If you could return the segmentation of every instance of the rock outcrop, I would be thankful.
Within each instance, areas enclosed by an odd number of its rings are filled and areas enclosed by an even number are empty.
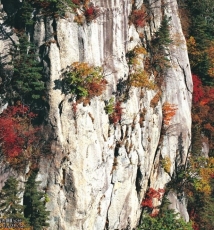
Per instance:
[[[43,159],[40,163],[40,170],[38,176],[42,188],[46,188],[50,200],[47,204],[47,208],[50,212],[50,229],[80,230],[123,229],[133,228],[137,226],[141,212],[141,203],[148,186],[156,189],[163,188],[170,181],[175,169],[175,164],[185,164],[191,140],[191,113],[192,81],[186,45],[180,22],[176,0],[149,0],[154,19],[143,28],[137,30],[129,21],[132,8],[131,0],[97,0],[96,4],[101,10],[100,16],[92,22],[79,25],[74,21],[74,14],[68,13],[66,18],[57,19],[37,14],[33,34],[33,40],[42,54],[40,58],[44,65],[48,81],[47,87],[49,108],[48,123],[52,130],[54,138],[51,149],[54,156],[50,159]],[[163,14],[171,17],[170,24],[170,34],[173,40],[168,49],[170,61],[169,66],[164,74],[164,83],[161,88],[162,96],[155,107],[150,106],[151,101],[158,91],[131,87],[128,99],[122,103],[123,112],[121,122],[115,125],[109,123],[109,119],[104,109],[106,101],[116,94],[118,81],[127,79],[129,72],[129,68],[125,54],[139,44],[146,46],[146,37],[148,41],[154,33],[159,28]],[[102,66],[108,83],[105,93],[99,97],[95,97],[86,105],[78,103],[76,115],[72,109],[71,95],[67,95],[55,87],[56,81],[62,79],[62,71],[74,62],[87,62],[96,66]],[[163,129],[163,118],[162,109],[164,102],[176,105],[177,111],[167,127]],[[161,161],[167,157],[170,161],[170,170],[166,172]],[[178,209],[187,221],[189,219],[184,206],[180,203]],[[139,9],[144,1],[141,0],[134,2]],[[170,199],[179,202],[175,194],[171,194]],[[0,44],[5,44],[3,39]],[[5,47],[1,45],[1,51]],[[144,33],[144,38],[140,35]]]

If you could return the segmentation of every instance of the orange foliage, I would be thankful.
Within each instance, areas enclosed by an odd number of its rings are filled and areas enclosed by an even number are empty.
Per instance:
[[[150,102],[150,107],[155,108],[157,105],[161,97],[162,93],[160,90],[159,90]]]
[[[163,105],[162,109],[163,113],[163,121],[164,125],[169,125],[170,122],[172,118],[176,113],[177,109],[177,106],[173,104],[171,104],[167,102],[166,101]]]

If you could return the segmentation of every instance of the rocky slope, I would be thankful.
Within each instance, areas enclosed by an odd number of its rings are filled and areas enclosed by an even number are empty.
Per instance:
[[[48,100],[49,106],[48,122],[54,137],[51,149],[54,157],[50,159],[43,159],[40,163],[40,170],[38,176],[38,180],[42,181],[41,187],[46,188],[50,201],[46,206],[50,212],[50,229],[82,230],[120,229],[135,228],[140,218],[142,200],[148,187],[156,189],[163,188],[170,180],[175,168],[175,164],[184,164],[186,159],[191,139],[191,114],[192,82],[185,40],[182,32],[176,0],[149,0],[154,19],[143,28],[137,30],[134,25],[129,23],[129,18],[132,8],[131,0],[97,0],[95,4],[102,10],[99,17],[91,22],[78,25],[74,20],[74,14],[68,13],[66,18],[56,19],[37,14],[36,21],[32,35],[34,42],[42,52],[41,59],[45,67],[48,80]],[[115,125],[110,124],[108,116],[104,110],[105,101],[115,96],[118,81],[127,79],[129,68],[126,57],[126,53],[137,45],[141,44],[146,46],[146,37],[148,41],[160,25],[163,13],[171,18],[170,23],[170,34],[173,40],[169,48],[170,66],[165,72],[162,88],[162,96],[155,107],[150,106],[151,101],[158,91],[131,87],[128,100],[122,103],[123,112],[121,122]],[[73,113],[70,97],[55,87],[56,80],[62,80],[62,70],[74,62],[87,62],[96,66],[103,66],[108,85],[104,94],[91,100],[86,106],[81,103],[77,105],[77,115]],[[165,101],[177,106],[177,110],[169,125],[163,129],[163,119],[162,108]],[[179,201],[174,193],[169,195],[173,207],[179,211],[188,221],[188,215],[185,209],[185,201]],[[163,158],[169,158],[171,163],[170,172],[166,172],[161,163]],[[9,40],[1,39],[0,46],[2,53],[6,52],[4,48]],[[134,2],[139,9],[144,1],[141,0]],[[2,172],[3,180],[6,174]],[[145,35],[143,39],[141,34]]]

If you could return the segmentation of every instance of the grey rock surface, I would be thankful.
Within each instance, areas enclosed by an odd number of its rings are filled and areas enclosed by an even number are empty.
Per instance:
[[[169,46],[170,66],[164,76],[164,84],[162,97],[155,108],[150,107],[150,103],[157,91],[144,89],[142,93],[138,88],[131,87],[130,98],[122,104],[123,112],[121,123],[114,126],[109,124],[108,116],[104,109],[105,105],[104,100],[110,99],[115,91],[118,80],[127,78],[129,70],[125,54],[143,41],[140,37],[140,32],[144,32],[149,39],[158,28],[161,21],[161,0],[150,0],[150,4],[154,5],[154,22],[143,29],[137,30],[133,25],[129,25],[129,16],[131,12],[131,0],[97,0],[95,4],[102,9],[102,14],[89,24],[85,23],[81,26],[74,22],[74,15],[69,13],[67,19],[58,19],[44,18],[39,14],[34,29],[34,42],[38,47],[45,46],[45,54],[49,62],[43,60],[49,80],[47,88],[49,108],[48,121],[53,130],[55,139],[52,144],[53,159],[43,159],[40,163],[40,168],[38,180],[42,181],[41,187],[46,187],[51,201],[47,203],[47,208],[50,212],[50,230],[92,230],[136,228],[141,212],[141,203],[148,186],[156,189],[164,188],[175,168],[175,162],[179,153],[183,156],[178,161],[181,165],[185,162],[191,139],[191,114],[192,80],[186,46],[177,10],[177,0],[165,0],[165,14],[171,17],[170,26],[171,37],[177,39]],[[62,79],[62,71],[76,61],[87,62],[96,66],[103,66],[108,85],[104,94],[91,100],[90,104],[85,106],[81,103],[77,105],[76,120],[72,108],[72,102],[70,102],[70,95],[66,95],[60,90],[55,88],[55,82]],[[162,106],[166,101],[179,107],[164,134],[162,131]],[[170,173],[165,172],[161,164],[161,159],[169,157],[171,164]],[[175,198],[176,207],[188,221],[188,215],[184,206]],[[0,38],[0,50],[4,49],[7,43]],[[144,119],[140,125],[139,121],[141,112],[145,110]],[[143,1],[137,1],[137,7],[140,7]],[[55,22],[56,28],[52,27]]]

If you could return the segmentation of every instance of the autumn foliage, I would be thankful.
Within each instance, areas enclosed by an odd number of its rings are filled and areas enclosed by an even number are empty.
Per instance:
[[[123,112],[123,110],[121,106],[121,102],[119,101],[114,105],[113,112],[113,113],[109,115],[109,117],[110,123],[115,124],[116,124],[121,121],[121,117]]]
[[[148,17],[148,15],[145,9],[143,8],[141,9],[137,9],[132,11],[132,13],[130,17],[130,21],[137,27],[141,27],[141,28],[145,26],[146,25],[146,21]]]
[[[6,157],[7,158],[12,158],[16,157],[20,155],[24,152],[27,154],[29,150],[29,148],[36,140],[36,134],[38,130],[38,128],[33,128],[31,121],[36,116],[34,113],[30,112],[29,107],[21,105],[17,105],[19,106],[11,106],[4,110],[2,114],[0,114],[0,136],[1,150]]]
[[[153,203],[153,199],[155,198],[159,201],[160,201],[164,193],[164,189],[160,189],[156,190],[152,188],[149,188],[149,189],[146,194],[144,199],[143,200],[141,204],[143,207],[147,207],[151,209],[155,208],[154,207]]]
[[[176,113],[177,109],[176,105],[168,103],[169,102],[165,102],[163,105],[162,109],[163,111],[163,121],[164,125],[169,125],[170,122],[172,118]]]
[[[107,82],[104,78],[103,73],[102,75],[102,70],[100,67],[96,67],[92,66],[87,63],[84,63],[76,62],[71,65],[71,68],[69,72],[65,73],[65,82],[66,88],[69,88],[69,91],[78,99],[86,98],[91,99],[92,97],[99,96],[102,94],[106,87]]]
[[[197,126],[200,131],[204,133],[208,138],[209,136],[209,141],[210,149],[213,149],[213,141],[214,141],[212,133],[214,132],[214,127],[213,110],[214,92],[214,88],[211,86],[203,86],[202,82],[198,76],[193,74],[192,76],[193,80],[193,101],[192,116],[193,126]],[[193,133],[193,138],[195,135],[195,133]]]
[[[204,93],[201,80],[200,79],[197,75],[193,74],[192,76],[193,84],[193,103],[198,103],[204,95]]]
[[[81,1],[79,0],[72,0],[72,2],[76,5],[80,5],[81,3]]]
[[[88,8],[85,9],[84,14],[86,18],[86,21],[89,22],[90,22],[96,19],[100,14],[100,10],[97,6],[96,8],[92,3]]]

